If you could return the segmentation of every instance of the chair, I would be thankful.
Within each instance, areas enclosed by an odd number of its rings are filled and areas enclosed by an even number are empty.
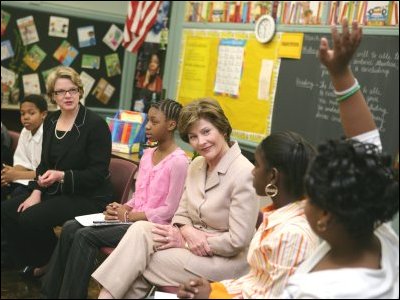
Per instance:
[[[114,189],[115,199],[118,199],[121,204],[126,203],[129,199],[130,192],[134,181],[134,176],[137,170],[138,166],[132,162],[123,159],[115,158],[111,158],[109,169],[110,171],[110,179]],[[100,251],[106,255],[109,255],[114,249],[114,247],[101,247]]]
[[[11,151],[13,155],[17,147],[19,138],[20,137],[20,133],[16,131],[9,130],[8,132],[11,139]]]
[[[175,294],[177,294],[178,290],[178,287],[174,286],[153,286],[148,294],[149,295],[151,295],[157,290],[161,292]],[[263,214],[260,210],[259,212],[256,223],[256,231],[263,221]]]
[[[124,203],[128,201],[129,196],[131,188],[134,182],[134,176],[137,170],[137,165],[132,162],[125,160],[117,158],[111,158],[110,165],[109,164],[110,180],[113,187],[115,199],[118,199],[120,203]],[[104,247],[100,249],[100,250],[107,255],[111,253],[114,248],[108,247]],[[54,229],[56,236],[60,237],[62,227],[57,225]]]
[[[121,204],[126,203],[129,199],[130,192],[134,181],[134,176],[137,170],[138,166],[132,162],[123,159],[115,158],[111,158],[109,169],[110,173],[110,178],[113,188],[114,188],[115,198],[118,199]]]

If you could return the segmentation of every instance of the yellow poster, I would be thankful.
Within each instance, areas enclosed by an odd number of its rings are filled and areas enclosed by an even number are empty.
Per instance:
[[[267,44],[258,43],[253,33],[246,32],[185,30],[183,34],[183,55],[180,64],[180,80],[177,84],[178,96],[178,101],[184,105],[198,98],[212,98],[218,101],[230,122],[233,129],[232,138],[257,144],[270,133],[272,112],[279,70],[280,61],[277,57],[277,51],[279,43],[279,34],[275,36],[274,40]],[[214,92],[218,63],[218,52],[220,43],[222,39],[246,40],[244,48],[243,66],[240,78],[239,92],[237,97]],[[262,70],[263,61],[269,61],[268,72]],[[268,80],[264,80],[264,73],[269,73]]]
[[[304,36],[304,33],[282,33],[281,41],[279,46],[278,53],[278,57],[284,58],[301,59],[302,48]]]
[[[186,44],[184,58],[181,81],[181,85],[180,96],[182,97],[197,98],[204,97],[206,92],[207,76],[209,66],[210,42],[208,39],[193,37],[188,37]]]

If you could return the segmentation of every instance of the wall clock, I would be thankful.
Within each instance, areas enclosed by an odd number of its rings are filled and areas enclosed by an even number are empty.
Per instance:
[[[263,43],[267,43],[272,40],[275,34],[275,30],[276,28],[274,19],[269,15],[264,15],[259,18],[256,22],[255,27],[255,35],[258,42]]]

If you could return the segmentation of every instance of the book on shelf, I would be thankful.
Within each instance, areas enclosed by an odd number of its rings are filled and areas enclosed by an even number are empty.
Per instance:
[[[220,1],[214,1],[214,2],[212,6],[211,18],[211,22],[215,22],[220,23],[218,22],[223,22],[224,18],[224,3]]]
[[[391,1],[368,1],[367,6],[365,17],[366,25],[369,26],[383,26],[388,23],[386,22],[388,21],[389,3]]]
[[[390,1],[389,8],[389,17],[387,25],[392,26],[398,26],[399,24],[398,18],[399,14],[399,1]]]

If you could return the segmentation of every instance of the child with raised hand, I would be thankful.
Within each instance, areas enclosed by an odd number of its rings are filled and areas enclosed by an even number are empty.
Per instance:
[[[399,299],[399,242],[398,237],[389,225],[383,223],[392,219],[399,209],[399,190],[388,156],[380,154],[381,144],[379,133],[357,82],[350,70],[348,64],[361,39],[361,30],[355,22],[350,34],[346,20],[343,25],[343,33],[339,34],[334,27],[332,31],[333,39],[333,49],[329,49],[326,39],[321,41],[320,54],[321,63],[326,66],[330,74],[340,106],[342,122],[346,135],[353,140],[329,141],[319,147],[317,157],[311,165],[306,181],[306,187],[309,198],[305,209],[307,218],[314,232],[324,241],[312,256],[301,265],[296,273],[291,277],[282,297],[287,298],[370,298]]]
[[[161,224],[168,224],[177,209],[183,190],[189,161],[184,151],[175,144],[174,134],[182,106],[173,100],[166,100],[152,104],[148,114],[148,122],[146,126],[146,135],[149,140],[158,141],[158,147],[145,150],[140,162],[135,192],[132,198],[125,204],[114,202],[108,205],[104,213],[106,219],[134,222],[141,220],[146,220]],[[118,225],[99,227],[82,227],[75,219],[64,223],[61,236],[49,264],[48,269],[43,281],[42,290],[43,296],[47,298],[73,298],[82,299],[86,298],[88,285],[91,273],[94,271],[99,250],[102,246],[115,247],[122,238],[130,225]]]
[[[33,94],[25,97],[20,104],[20,118],[21,122],[24,126],[20,134],[17,147],[13,159],[13,166],[3,165],[1,173],[2,200],[6,197],[12,197],[17,194],[24,194],[28,197],[31,191],[28,187],[28,182],[36,177],[36,169],[40,163],[42,146],[43,130],[43,122],[47,114],[47,102],[42,96]]]

